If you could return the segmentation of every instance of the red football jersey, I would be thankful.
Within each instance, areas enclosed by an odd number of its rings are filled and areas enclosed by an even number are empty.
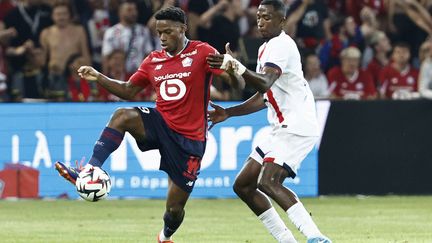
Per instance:
[[[374,83],[372,77],[368,72],[363,70],[359,70],[349,79],[344,75],[340,67],[337,66],[328,71],[328,76],[329,88],[332,95],[337,98],[352,99],[364,99],[376,95],[376,91]]]
[[[380,73],[379,80],[381,88],[380,90],[383,95],[387,98],[392,98],[393,94],[396,90],[405,90],[410,92],[417,91],[418,70],[410,66],[407,69],[400,72],[393,68],[390,64],[383,68]]]
[[[366,69],[372,76],[374,82],[377,88],[379,85],[379,75],[381,71],[384,67],[376,58],[373,58],[368,65]]]
[[[220,69],[211,69],[206,61],[206,57],[210,54],[217,53],[216,49],[206,43],[198,41],[189,41],[184,50],[175,56],[169,56],[165,50],[159,51],[154,51],[145,58],[137,72],[129,80],[135,85],[145,87],[151,83],[157,94],[156,103],[156,108],[160,113],[170,128],[188,138],[195,140],[205,141],[207,129],[207,108],[208,106],[212,74],[220,74],[224,71]]]

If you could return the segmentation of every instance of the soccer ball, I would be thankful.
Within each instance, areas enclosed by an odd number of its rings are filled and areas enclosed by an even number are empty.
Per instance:
[[[76,188],[78,193],[83,199],[87,201],[94,202],[104,199],[109,195],[111,187],[111,181],[109,176],[107,172],[103,170],[99,167],[91,167],[91,168],[84,170],[80,172],[76,181]]]

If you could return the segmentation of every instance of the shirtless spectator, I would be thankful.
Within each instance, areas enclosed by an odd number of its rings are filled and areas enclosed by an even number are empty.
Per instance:
[[[54,22],[54,25],[42,31],[40,38],[40,42],[46,57],[48,70],[48,83],[46,93],[47,97],[54,100],[61,101],[65,100],[67,93],[67,78],[64,74],[67,62],[71,56],[79,54],[84,59],[83,63],[86,65],[90,64],[90,57],[87,40],[83,26],[76,25],[71,22],[72,14],[70,6],[64,2],[59,2],[53,6],[52,18]]]
[[[343,99],[352,99],[356,100],[365,99],[371,99],[376,98],[376,91],[374,83],[370,74],[366,71],[360,69],[360,62],[361,54],[358,48],[354,47],[348,47],[342,51],[340,55],[341,61],[341,67],[337,66],[331,69],[328,73],[328,80],[332,98]]]
[[[144,58],[153,50],[152,35],[147,27],[137,23],[138,13],[136,3],[133,1],[123,1],[119,8],[119,14],[120,22],[110,28],[105,32],[102,49],[103,68],[103,72],[108,73],[108,62],[107,64],[108,57],[114,50],[119,49],[124,51],[126,55],[126,71],[129,75],[136,71]]]
[[[414,93],[418,90],[417,84],[418,74],[418,70],[411,66],[410,62],[411,54],[410,50],[410,46],[404,43],[398,43],[394,45],[391,58],[391,63],[382,69],[380,73],[379,79],[380,85],[380,92],[383,97],[389,99],[410,99]]]

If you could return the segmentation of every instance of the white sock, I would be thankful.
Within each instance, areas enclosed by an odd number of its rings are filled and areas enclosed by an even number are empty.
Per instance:
[[[159,235],[159,240],[162,241],[166,241],[171,240],[171,237],[166,237],[164,234],[164,230],[162,229]]]
[[[287,210],[288,216],[294,225],[298,228],[300,232],[308,238],[308,239],[322,236],[322,234],[301,202],[298,202],[292,206]]]
[[[257,217],[262,221],[262,222],[271,234],[278,242],[283,243],[297,243],[292,233],[286,226],[273,206],[271,208],[267,210]]]

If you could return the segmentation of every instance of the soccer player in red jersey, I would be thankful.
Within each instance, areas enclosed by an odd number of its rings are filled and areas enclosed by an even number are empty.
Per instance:
[[[394,47],[391,58],[392,62],[381,70],[379,77],[380,86],[380,92],[382,96],[389,99],[408,98],[411,96],[411,92],[417,91],[418,70],[411,66],[409,62],[411,54],[410,51],[410,46],[404,43],[397,43]]]
[[[199,173],[201,161],[205,150],[207,127],[207,110],[209,99],[209,89],[213,75],[220,75],[230,81],[234,80],[233,74],[228,74],[222,70],[210,68],[206,61],[207,55],[217,53],[215,49],[206,43],[188,40],[185,35],[187,27],[185,13],[179,8],[171,7],[160,11],[155,15],[156,21],[156,27],[163,51],[154,51],[147,56],[136,73],[126,82],[109,78],[88,66],[80,67],[78,71],[82,78],[96,81],[110,92],[124,99],[129,100],[150,84],[157,92],[156,108],[139,107],[131,108],[120,108],[115,111],[94,147],[92,157],[86,166],[78,168],[69,167],[58,161],[55,166],[60,175],[74,184],[80,171],[90,169],[94,166],[101,167],[110,154],[117,149],[123,139],[125,132],[129,132],[135,139],[141,150],[159,149],[161,156],[160,170],[165,171],[169,177],[169,184],[166,205],[166,211],[163,218],[164,226],[158,237],[158,242],[172,242],[171,237],[181,224],[185,213],[184,208]]]

